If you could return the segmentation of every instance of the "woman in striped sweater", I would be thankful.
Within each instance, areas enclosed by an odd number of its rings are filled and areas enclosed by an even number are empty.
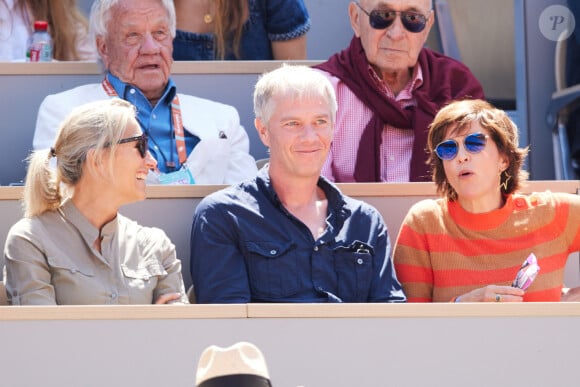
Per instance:
[[[437,189],[444,198],[420,201],[411,208],[402,225],[394,251],[395,268],[409,302],[469,302],[568,301],[580,299],[580,287],[563,292],[564,268],[569,254],[580,250],[580,196],[562,193],[545,192],[528,195],[517,194],[517,190],[527,178],[527,172],[520,170],[528,149],[518,148],[518,129],[505,113],[482,100],[465,100],[452,103],[439,111],[431,125],[428,139],[429,159]],[[521,265],[532,252],[537,258],[541,270],[532,285],[526,290],[511,286]]]

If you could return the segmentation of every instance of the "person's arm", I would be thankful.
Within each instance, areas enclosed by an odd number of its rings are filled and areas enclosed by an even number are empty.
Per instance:
[[[4,253],[6,269],[6,291],[9,303],[13,305],[56,305],[56,301],[54,288],[51,283],[51,274],[44,254],[40,248],[29,233],[19,230],[17,225],[12,228],[7,238]]]
[[[191,235],[191,254],[190,267],[197,303],[249,303],[251,298],[247,272],[243,255],[238,245],[235,230],[236,226],[225,214],[226,210],[206,198],[198,205],[194,217]]]
[[[433,274],[429,251],[420,247],[425,246],[425,244],[421,234],[412,229],[412,215],[408,213],[402,225],[395,245],[393,257],[395,269],[399,280],[401,281],[408,302],[432,302],[433,280]]]
[[[525,291],[516,287],[495,285],[489,285],[484,287],[475,289],[467,293],[458,296],[452,301],[457,302],[522,302]]]
[[[181,268],[182,268],[181,261],[176,256],[175,246],[171,242],[164,232],[160,230],[156,230],[161,234],[155,238],[161,242],[161,263],[167,274],[160,278],[154,291],[154,295],[153,299],[155,303],[188,303],[188,299],[185,290]]]
[[[553,193],[558,199],[558,201],[563,203],[568,209],[569,212],[568,219],[579,219],[580,215],[580,197],[577,195],[561,193]],[[573,222],[570,230],[570,234],[569,238],[570,242],[570,252],[576,252],[580,251],[580,222]],[[562,291],[561,302],[569,302],[580,301],[580,287],[568,288],[564,287]]]
[[[306,34],[294,39],[281,41],[271,41],[272,52],[274,60],[305,60],[307,56],[307,45]]]
[[[405,302],[406,298],[401,285],[397,278],[394,268],[391,253],[392,253],[390,239],[385,224],[377,212],[377,222],[372,222],[377,224],[377,236],[376,243],[374,247],[375,251],[374,262],[373,266],[375,271],[373,275],[373,282],[371,286],[371,290],[368,301],[371,302]]]
[[[306,35],[311,27],[311,21],[305,4],[303,0],[272,0],[264,2],[258,2],[266,7],[261,9],[261,15],[265,24],[267,35],[271,45],[273,59],[278,60],[304,60],[307,56],[307,42]]]

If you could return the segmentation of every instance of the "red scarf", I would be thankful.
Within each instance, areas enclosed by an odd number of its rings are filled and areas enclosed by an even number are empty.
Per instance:
[[[412,93],[417,105],[402,110],[397,101],[384,95],[379,89],[368,71],[369,64],[359,38],[353,37],[349,47],[333,56],[326,62],[314,67],[324,70],[337,77],[366,105],[375,113],[363,133],[357,154],[354,177],[357,182],[381,182],[381,169],[380,150],[383,128],[386,123],[397,128],[409,128],[414,131],[414,140],[410,170],[410,181],[431,181],[431,176],[427,160],[428,155],[426,149],[428,128],[438,110],[452,100],[468,98],[484,98],[483,90],[480,84],[464,64],[426,48],[421,50],[418,60],[423,76],[423,84]]]

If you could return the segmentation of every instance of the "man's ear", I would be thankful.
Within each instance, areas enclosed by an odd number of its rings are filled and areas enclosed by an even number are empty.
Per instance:
[[[429,34],[433,26],[435,19],[434,11],[432,10],[430,10],[429,16],[427,20],[426,27],[422,32],[424,35],[424,44],[426,43],[429,36]]]
[[[106,41],[103,36],[100,35],[96,37],[96,48],[99,55],[106,68],[109,61],[108,58],[108,53]]]
[[[354,33],[356,37],[360,37],[359,18],[358,6],[353,2],[352,1],[349,5],[349,10],[348,8],[349,13],[350,23]]]
[[[263,123],[261,118],[255,118],[254,123],[257,130],[260,138],[263,143],[266,147],[270,147],[269,137],[268,132],[266,127]]]

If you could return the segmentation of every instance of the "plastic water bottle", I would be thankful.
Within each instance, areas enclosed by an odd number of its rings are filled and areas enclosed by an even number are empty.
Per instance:
[[[48,62],[52,61],[52,40],[47,30],[48,28],[48,23],[45,21],[34,21],[34,32],[31,38],[31,41],[29,49],[29,60],[32,62]]]

